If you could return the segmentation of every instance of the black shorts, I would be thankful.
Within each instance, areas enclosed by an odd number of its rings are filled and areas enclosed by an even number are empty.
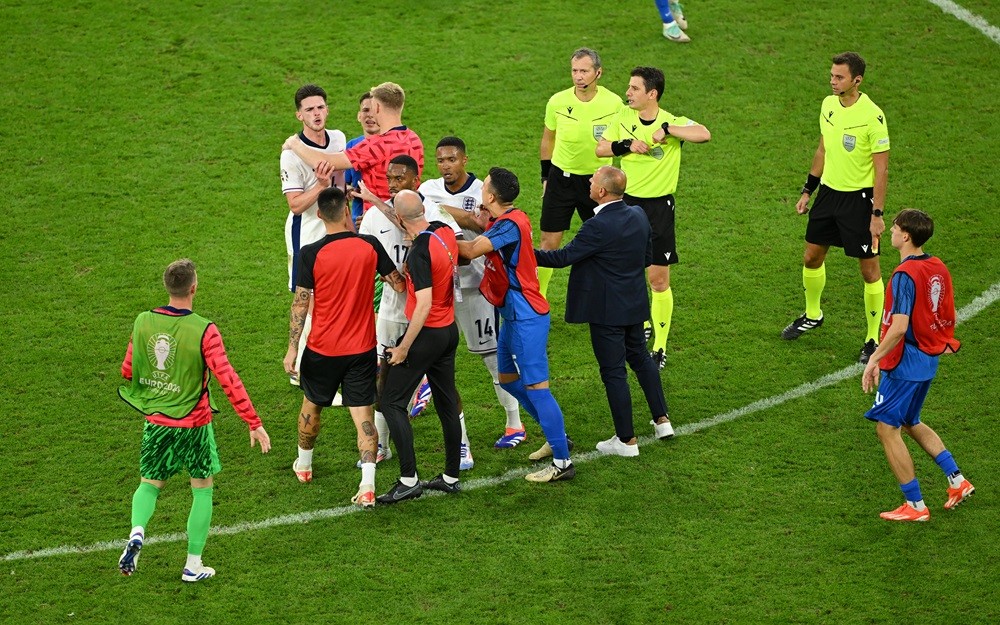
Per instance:
[[[640,198],[625,194],[622,198],[627,204],[642,207],[651,225],[652,233],[652,265],[667,266],[680,262],[676,250],[675,221],[675,204],[673,195],[669,195],[653,198]]]
[[[872,258],[878,255],[877,251],[873,252],[870,227],[873,205],[873,188],[867,188],[845,192],[833,190],[825,185],[821,185],[811,208],[805,238],[806,242],[817,245],[842,247],[846,256],[862,259]]]
[[[540,228],[542,232],[563,232],[569,229],[574,212],[578,212],[583,222],[594,216],[593,210],[597,204],[590,197],[590,175],[568,174],[556,166],[552,164],[547,180],[542,202]]]
[[[338,390],[342,387],[343,405],[349,407],[366,406],[374,403],[376,391],[376,371],[377,359],[375,349],[360,354],[343,356],[325,356],[317,353],[306,347],[302,357],[300,369],[300,385],[307,399],[318,406],[330,407]]]

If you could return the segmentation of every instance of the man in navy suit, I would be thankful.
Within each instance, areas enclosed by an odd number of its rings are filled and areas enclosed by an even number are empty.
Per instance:
[[[592,345],[606,390],[616,435],[597,444],[597,449],[605,453],[631,457],[639,453],[633,426],[632,404],[625,365],[626,361],[635,373],[649,405],[657,438],[668,438],[673,435],[658,369],[646,349],[643,323],[650,314],[644,271],[652,262],[651,226],[643,210],[626,204],[622,199],[626,186],[626,175],[621,169],[605,165],[596,171],[590,182],[590,197],[599,205],[594,209],[595,217],[583,223],[575,238],[564,248],[552,251],[534,250],[539,266],[558,268],[572,266],[568,282],[565,320],[569,323],[589,323]]]

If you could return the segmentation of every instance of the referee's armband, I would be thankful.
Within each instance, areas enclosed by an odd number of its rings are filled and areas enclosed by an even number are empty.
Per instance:
[[[810,173],[807,178],[807,180],[801,191],[802,194],[811,195],[818,187],[820,183],[820,177],[815,176]]]
[[[629,153],[632,143],[632,139],[626,139],[619,141],[615,141],[611,143],[612,152],[614,156],[621,156]]]
[[[547,180],[552,164],[552,160],[540,160],[541,172],[541,178],[543,181]]]

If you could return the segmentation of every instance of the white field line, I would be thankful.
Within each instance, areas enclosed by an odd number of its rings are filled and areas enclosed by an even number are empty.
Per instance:
[[[675,432],[676,436],[684,436],[764,410],[807,395],[861,373],[862,365],[855,364],[794,388],[784,393],[760,400],[743,407],[693,423],[679,426]],[[262,520],[212,528],[209,535],[229,535],[270,528],[305,523],[357,513],[362,510],[352,505],[273,517]],[[104,541],[82,546],[67,545],[37,550],[27,550],[10,553],[3,556],[2,561],[16,561],[71,554],[83,554],[121,549],[124,543],[124,538],[112,541]],[[1000,298],[1000,282],[994,284],[971,302],[957,311],[957,322],[961,324],[977,315]],[[528,466],[512,470],[495,477],[462,480],[463,492],[496,486],[521,478],[533,469]],[[184,532],[151,536],[145,541],[147,545],[185,541],[188,537]],[[584,464],[598,459],[603,455],[597,450],[574,455],[574,464]],[[639,438],[639,445],[646,445],[657,442],[652,435]],[[437,492],[430,492],[424,496],[442,496]]]
[[[931,3],[940,8],[943,12],[948,13],[972,27],[980,31],[985,35],[996,43],[1000,45],[1000,29],[992,25],[984,18],[971,12],[950,0],[927,0]]]

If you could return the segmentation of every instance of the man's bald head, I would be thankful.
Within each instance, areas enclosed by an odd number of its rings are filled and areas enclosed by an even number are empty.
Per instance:
[[[619,199],[625,192],[627,179],[625,174],[621,169],[611,166],[602,166],[595,174],[598,184],[606,189],[609,196],[615,196]]]
[[[410,190],[403,190],[397,193],[393,201],[393,205],[397,214],[402,221],[407,222],[414,222],[424,219],[424,205],[418,193]]]
[[[599,204],[620,200],[625,192],[627,180],[625,173],[621,169],[611,166],[603,166],[595,172],[590,181],[590,198]]]

